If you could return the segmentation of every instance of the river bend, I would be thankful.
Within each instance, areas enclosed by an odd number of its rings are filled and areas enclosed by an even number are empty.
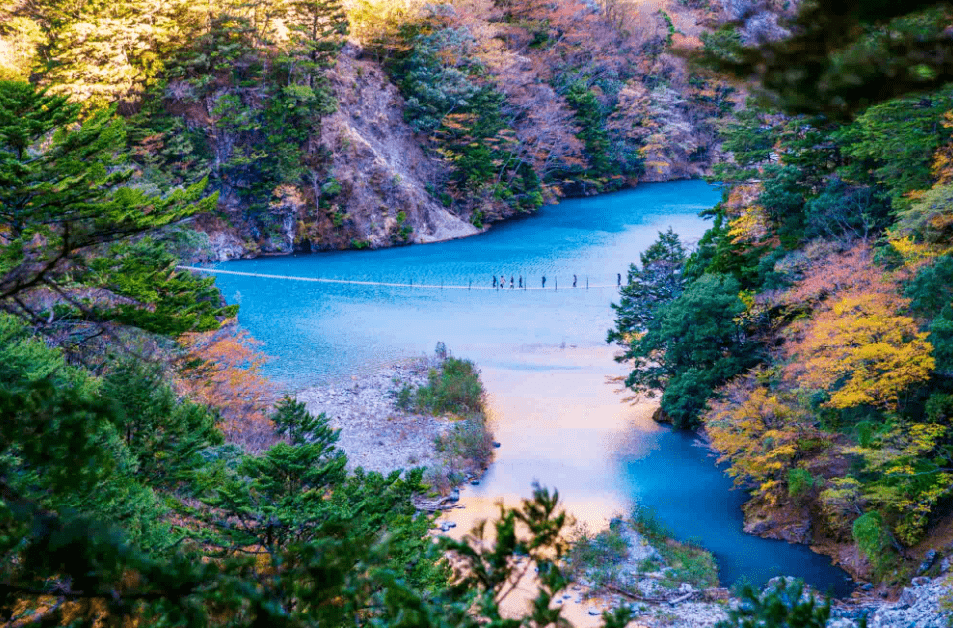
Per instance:
[[[473,359],[483,371],[495,433],[503,445],[481,485],[467,488],[463,501],[474,515],[501,498],[509,503],[529,494],[532,480],[558,488],[573,515],[594,528],[638,502],[655,510],[659,519],[681,539],[696,539],[716,554],[723,584],[744,578],[758,585],[778,574],[799,576],[822,591],[847,592],[846,574],[805,547],[743,534],[741,505],[745,499],[692,436],[660,427],[651,420],[652,404],[627,405],[605,377],[625,373],[603,340],[611,322],[616,280],[662,230],[672,227],[689,244],[696,242],[708,225],[697,214],[720,200],[720,190],[700,181],[642,185],[633,190],[546,206],[534,216],[498,225],[484,235],[454,241],[390,249],[265,258],[219,264],[217,268],[250,275],[219,275],[216,281],[229,302],[240,303],[239,323],[261,342],[263,351],[273,357],[266,374],[294,388],[350,377],[395,359],[431,352],[439,340],[456,355]],[[330,279],[362,283],[308,282],[260,277],[255,274]],[[520,276],[533,290],[509,289],[510,276],[517,287]],[[505,278],[505,289],[492,289],[493,276]],[[443,289],[439,286],[473,286],[490,290]]]

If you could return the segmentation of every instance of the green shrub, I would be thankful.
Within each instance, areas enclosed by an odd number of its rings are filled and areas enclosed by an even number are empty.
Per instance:
[[[406,384],[405,383],[396,394],[396,400],[395,404],[397,408],[406,411],[410,410],[413,406],[414,398],[414,392],[412,387]]]
[[[795,468],[788,471],[788,492],[790,497],[795,498],[802,496],[815,485],[815,479],[806,469]]]
[[[417,391],[416,401],[419,409],[439,414],[450,412],[458,414],[476,413],[482,410],[484,390],[479,378],[479,373],[472,361],[449,357],[443,363],[441,369],[432,369],[429,374],[428,383]]]
[[[321,191],[323,195],[330,197],[338,195],[343,189],[340,183],[334,177],[330,177],[321,187]]]
[[[567,557],[567,561],[572,572],[578,577],[584,577],[592,581],[595,586],[599,587],[614,582],[618,576],[618,563],[627,557],[629,548],[627,538],[621,534],[616,526],[593,535],[584,527],[578,529],[579,536],[574,542]]]
[[[705,588],[718,586],[718,576],[717,565],[712,554],[697,544],[680,542],[670,540],[658,548],[668,566],[667,575],[669,576],[665,583],[674,586],[687,582],[698,588]]]
[[[694,542],[682,542],[674,540],[671,533],[658,518],[652,509],[639,505],[634,508],[630,519],[633,527],[642,535],[647,538],[657,550],[668,567],[666,585],[676,585],[682,582],[688,582],[698,587],[710,587],[718,585],[717,565],[712,554]]]
[[[631,520],[634,527],[638,532],[649,539],[650,541],[657,542],[665,541],[671,537],[671,533],[658,518],[654,510],[641,505],[634,506],[631,516]]]
[[[876,576],[881,577],[892,563],[893,559],[890,550],[889,533],[881,514],[876,511],[871,511],[862,515],[855,520],[852,527],[852,536],[854,541],[872,565]]]
[[[448,433],[438,436],[435,443],[437,451],[445,454],[454,462],[469,462],[472,467],[485,468],[489,463],[492,456],[493,446],[492,436],[486,427],[485,421],[482,414],[474,414],[467,419],[455,424]],[[455,463],[450,466],[455,467]]]

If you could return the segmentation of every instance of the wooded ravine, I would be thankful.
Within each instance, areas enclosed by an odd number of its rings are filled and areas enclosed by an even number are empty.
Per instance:
[[[809,545],[889,597],[918,576],[942,576],[953,550],[953,9],[949,2],[722,0],[453,0],[443,4],[397,0],[7,0],[0,5],[0,617],[9,625],[511,626],[559,624],[554,598],[565,589],[566,521],[554,493],[544,489],[494,522],[496,544],[431,539],[432,519],[414,506],[452,488],[417,469],[387,475],[350,470],[334,429],[260,374],[263,359],[213,281],[177,266],[270,254],[415,245],[476,234],[565,198],[603,194],[649,182],[703,177],[723,185],[723,201],[706,214],[712,225],[695,247],[670,230],[632,259],[607,337],[630,370],[624,385],[635,395],[659,397],[656,420],[702,433],[750,500],[745,507],[746,531]],[[472,362],[450,360],[437,367],[403,407],[483,423],[483,390]],[[522,618],[502,618],[500,608],[521,555],[529,555],[539,571],[539,599]],[[752,613],[791,612],[790,626],[821,626],[827,618],[787,595],[772,595]],[[477,426],[466,446],[487,448],[493,440]],[[605,616],[606,626],[626,626],[628,609]]]

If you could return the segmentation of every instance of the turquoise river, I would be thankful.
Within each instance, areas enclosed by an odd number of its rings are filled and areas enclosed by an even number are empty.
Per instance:
[[[564,202],[540,209],[536,215],[495,226],[486,234],[461,240],[389,249],[264,258],[218,264],[216,269],[249,273],[410,285],[414,287],[325,283],[221,274],[216,281],[229,301],[241,303],[239,321],[272,357],[266,374],[293,389],[352,377],[394,360],[430,352],[443,341],[455,355],[472,359],[479,365],[488,393],[494,432],[503,446],[479,486],[468,486],[462,501],[471,513],[493,512],[485,505],[530,494],[532,481],[558,488],[569,511],[592,528],[638,503],[651,509],[678,538],[697,540],[717,556],[722,583],[731,584],[743,578],[758,585],[779,574],[798,576],[819,589],[844,595],[850,587],[845,573],[805,547],[743,534],[741,506],[745,499],[694,436],[658,426],[651,420],[652,400],[628,404],[608,377],[623,374],[604,338],[614,316],[609,304],[618,297],[616,280],[661,231],[671,226],[687,244],[696,243],[708,225],[697,214],[720,200],[720,189],[698,181],[642,185],[630,191]],[[492,290],[493,275],[506,277],[506,289]],[[509,289],[510,276],[530,287],[547,289]]]

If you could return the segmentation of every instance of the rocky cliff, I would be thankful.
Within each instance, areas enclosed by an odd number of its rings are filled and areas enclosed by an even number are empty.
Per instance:
[[[436,182],[447,175],[439,162],[426,156],[417,137],[403,118],[403,98],[376,61],[360,58],[360,50],[353,45],[345,47],[328,76],[338,110],[323,119],[316,150],[326,154],[328,161],[324,176],[312,178],[310,186],[283,185],[276,189],[270,209],[281,229],[259,238],[244,217],[245,209],[236,195],[222,195],[221,208],[229,221],[206,215],[197,221],[198,228],[209,236],[211,258],[221,260],[260,255],[347,248],[383,247],[443,240],[473,235],[481,230],[452,213],[431,194]]]

